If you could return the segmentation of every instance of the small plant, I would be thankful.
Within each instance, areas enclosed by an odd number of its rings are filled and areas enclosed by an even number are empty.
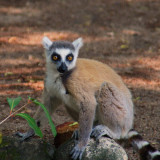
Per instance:
[[[18,105],[21,100],[21,97],[17,97],[19,98],[13,98],[15,99],[9,98],[7,98],[7,101],[10,107],[10,114],[11,114],[14,108]]]
[[[54,137],[57,135],[56,129],[52,121],[48,111],[44,105],[35,99],[34,99],[30,97],[29,96],[27,104],[24,105],[18,109],[14,112],[13,111],[14,108],[18,105],[21,100],[21,97],[17,97],[19,98],[7,98],[7,101],[10,107],[10,115],[0,122],[0,125],[6,121],[8,119],[13,116],[19,116],[23,118],[27,121],[29,125],[34,131],[36,135],[42,138],[43,136],[43,135],[40,129],[37,125],[35,120],[27,114],[25,113],[17,113],[21,111],[20,110],[24,109],[28,104],[33,103],[39,106],[43,109],[48,120],[51,127],[51,130]]]

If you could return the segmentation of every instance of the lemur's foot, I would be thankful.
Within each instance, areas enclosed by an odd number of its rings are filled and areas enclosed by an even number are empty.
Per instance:
[[[33,129],[29,129],[28,131],[24,133],[18,132],[14,135],[21,137],[21,141],[24,141],[34,136],[35,134],[34,130]]]
[[[110,138],[112,138],[111,134],[108,132],[110,132],[107,127],[102,125],[99,125],[94,128],[92,130],[91,136],[96,138],[96,140],[99,140],[102,136],[106,136]]]

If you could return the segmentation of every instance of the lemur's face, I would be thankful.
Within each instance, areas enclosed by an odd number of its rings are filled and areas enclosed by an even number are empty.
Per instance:
[[[59,72],[62,73],[66,72],[74,68],[76,64],[77,56],[78,58],[78,53],[80,48],[83,44],[82,39],[80,38],[71,43],[72,42],[64,42],[62,41],[52,42],[46,37],[43,38],[43,43],[44,47],[46,50],[46,57],[47,63],[49,62],[53,67],[55,69]]]
[[[68,48],[55,48],[52,50],[51,51],[51,57],[50,55],[51,60],[56,66],[58,72],[63,73],[73,68],[74,68],[76,61],[76,57],[74,57],[75,53],[74,54],[75,50],[73,45],[70,49],[68,45]],[[60,45],[64,45],[65,42],[61,42],[64,43]]]

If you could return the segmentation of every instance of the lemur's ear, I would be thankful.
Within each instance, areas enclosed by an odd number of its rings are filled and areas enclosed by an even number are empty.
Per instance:
[[[74,46],[76,50],[79,50],[83,45],[83,39],[81,38],[79,38],[72,42],[72,43]]]
[[[50,50],[49,49],[52,44],[52,41],[47,37],[45,37],[47,36],[43,37],[42,42],[43,46],[46,50]]]

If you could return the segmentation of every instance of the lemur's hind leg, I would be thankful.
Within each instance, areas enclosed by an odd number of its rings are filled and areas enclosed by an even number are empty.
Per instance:
[[[92,131],[91,136],[96,138],[96,140],[97,140],[103,136],[106,136],[113,139],[117,137],[114,132],[111,131],[107,126],[103,125],[98,125],[92,129]]]
[[[42,125],[42,121],[45,121],[44,120],[44,118],[47,122],[47,119],[45,117],[45,114],[42,108],[40,107],[39,107],[35,115],[34,116],[34,120],[35,118],[38,127],[40,127]],[[24,141],[34,136],[35,134],[34,130],[31,128],[29,128],[27,132],[23,133],[19,132],[18,131],[15,135],[20,137],[22,142],[23,141]],[[43,120],[41,121],[39,120]]]
[[[27,132],[24,133],[18,132],[14,135],[21,137],[21,141],[22,141],[26,140],[35,135],[34,131],[31,127]]]
[[[61,103],[61,101],[55,97],[50,97],[46,90],[44,89],[43,95],[42,97],[43,101],[42,99],[44,105],[48,111],[51,116],[52,114],[55,110]],[[48,121],[44,111],[40,106],[37,110],[35,116],[34,114],[34,119],[36,120],[38,127],[39,127],[43,128],[46,124]],[[23,141],[35,135],[34,131],[31,127],[27,132],[23,133],[17,132],[16,135],[20,137],[21,137],[22,142]]]
[[[38,127],[42,127],[45,123],[46,125],[47,120],[46,116],[42,108],[40,107],[39,106],[38,110],[37,110],[35,115],[34,116],[34,120],[35,118]],[[18,131],[15,135],[20,137],[22,142],[23,141],[24,141],[34,136],[35,134],[34,130],[31,128],[29,128],[27,132],[23,133],[19,132]]]
[[[95,137],[97,141],[100,137],[107,135],[105,136],[107,136],[113,139],[117,136],[106,126],[104,125],[97,125],[97,126],[93,128],[91,133],[91,137]],[[72,135],[72,137],[74,140],[78,140],[78,130],[75,130]]]
[[[127,102],[126,98],[124,94],[120,92],[118,88],[112,84],[106,82],[104,83],[103,83],[100,89],[97,94],[97,100],[98,104],[97,108],[98,114],[97,112],[98,121],[98,125],[93,128],[92,133],[91,135],[97,139],[105,135],[109,136],[111,138],[116,139],[120,139],[120,138],[125,136],[131,128],[132,126],[132,118],[131,121],[129,115],[130,110],[128,109]]]

